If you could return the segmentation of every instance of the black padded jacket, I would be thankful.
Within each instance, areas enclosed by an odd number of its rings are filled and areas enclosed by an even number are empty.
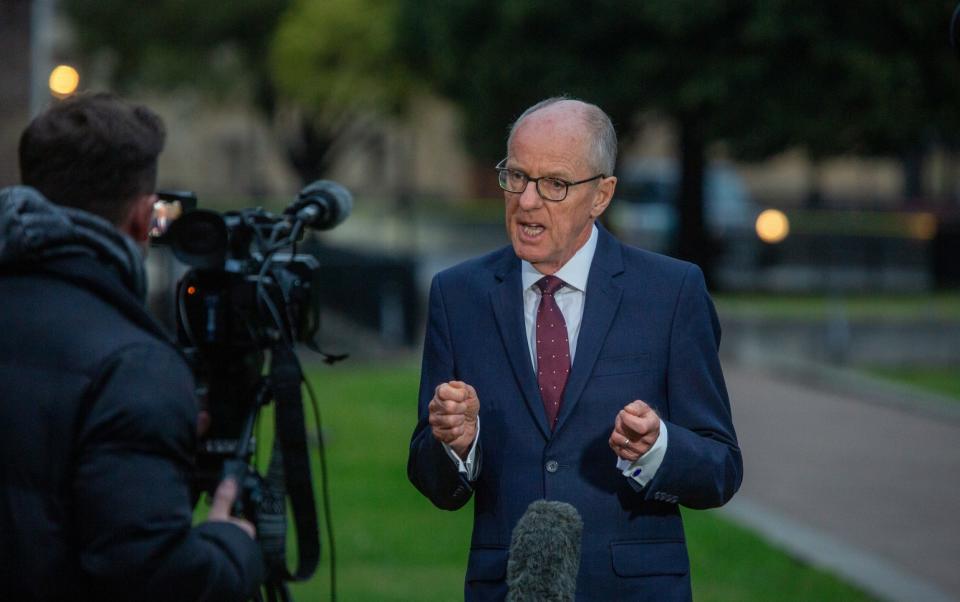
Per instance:
[[[189,482],[196,445],[196,405],[193,376],[182,357],[143,307],[143,262],[134,243],[96,216],[50,204],[31,188],[15,187],[0,191],[0,600],[241,600],[250,596],[263,578],[263,560],[257,543],[231,523],[204,523],[194,527]]]

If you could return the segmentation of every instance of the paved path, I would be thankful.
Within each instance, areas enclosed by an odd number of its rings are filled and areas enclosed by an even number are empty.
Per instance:
[[[739,439],[744,453],[745,480],[730,513],[777,538],[802,542],[810,535],[814,543],[806,547],[821,556],[834,555],[840,572],[874,582],[868,589],[888,599],[933,600],[960,599],[960,422],[871,402],[869,393],[839,393],[737,366],[725,367]],[[899,579],[900,589],[889,585]]]

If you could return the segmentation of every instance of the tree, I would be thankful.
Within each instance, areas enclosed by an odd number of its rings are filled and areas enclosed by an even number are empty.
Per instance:
[[[157,0],[146,3],[133,3],[120,0],[63,0],[62,9],[73,25],[79,46],[93,63],[107,63],[109,80],[119,90],[127,92],[137,87],[159,89],[195,87],[209,94],[225,96],[250,91],[258,105],[269,111],[273,105],[273,93],[266,56],[278,19],[289,4],[288,0],[237,0],[227,3],[197,3],[184,0]]]
[[[242,97],[268,117],[273,117],[277,107],[276,90],[270,73],[269,50],[280,17],[290,4],[289,0],[239,0],[235,2],[199,3],[182,0],[159,0],[143,3],[120,0],[64,0],[62,8],[74,27],[79,47],[90,65],[106,65],[106,77],[114,88],[125,94],[138,89],[165,91],[191,89],[213,99]],[[304,140],[312,141],[313,128],[305,122],[286,141],[289,160],[303,181],[309,181],[314,172],[301,168],[316,162],[305,157],[316,149]]]
[[[397,5],[396,0],[296,0],[279,24],[270,60],[273,78],[280,93],[307,116],[307,121],[313,125],[315,137],[321,139],[328,152],[321,154],[321,160],[328,160],[338,141],[349,133],[353,143],[358,137],[376,141],[380,133],[369,122],[371,117],[400,113],[414,85],[410,72],[397,59],[395,48]]]
[[[945,39],[952,0],[912,3],[867,0],[794,2],[789,0],[600,0],[587,6],[574,0],[404,1],[400,24],[406,60],[420,67],[437,89],[460,105],[465,113],[465,141],[480,159],[492,163],[503,156],[504,127],[525,107],[548,95],[567,93],[599,104],[610,114],[621,133],[631,134],[634,116],[642,109],[656,109],[672,117],[679,129],[681,165],[679,255],[700,264],[709,277],[714,251],[703,230],[703,174],[708,143],[723,140],[738,157],[759,158],[790,147],[804,147],[815,157],[850,151],[869,153],[900,151],[932,131],[955,137],[959,131],[960,82]]]
[[[108,65],[112,83],[118,90],[192,88],[216,99],[241,95],[250,99],[263,113],[279,122],[290,162],[304,183],[323,175],[336,153],[338,141],[348,132],[365,131],[356,125],[373,111],[393,111],[401,106],[407,79],[392,50],[396,2],[389,0],[238,0],[216,3],[199,3],[182,0],[158,0],[147,3],[133,3],[120,0],[65,0],[62,8],[75,26],[79,46],[95,63]]]

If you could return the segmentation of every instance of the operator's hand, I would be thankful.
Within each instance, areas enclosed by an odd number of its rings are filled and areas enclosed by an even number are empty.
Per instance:
[[[466,457],[477,433],[477,421],[479,410],[479,401],[475,389],[470,385],[460,381],[452,381],[439,385],[435,390],[435,394],[428,406],[429,420],[434,438],[448,444],[462,459]]]
[[[610,446],[618,457],[631,462],[635,461],[650,449],[657,440],[660,430],[660,419],[653,409],[641,400],[635,400],[626,406],[617,414],[613,431],[608,442]]]
[[[252,523],[242,518],[231,516],[231,509],[238,494],[238,486],[236,481],[232,478],[226,478],[219,485],[215,492],[207,520],[213,522],[228,522],[237,525],[252,538],[256,539],[256,529]]]

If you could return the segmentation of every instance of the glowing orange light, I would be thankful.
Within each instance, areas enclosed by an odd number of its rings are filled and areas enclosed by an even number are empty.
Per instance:
[[[59,98],[63,98],[72,94],[76,91],[79,85],[79,74],[76,69],[68,65],[58,65],[51,73],[49,79],[49,86],[53,95]]]
[[[784,240],[789,235],[789,220],[783,212],[775,209],[769,209],[764,211],[758,216],[755,226],[758,237],[766,243],[775,244]]]
[[[196,294],[197,290],[195,286],[188,286],[187,291],[187,295],[192,295]]]

